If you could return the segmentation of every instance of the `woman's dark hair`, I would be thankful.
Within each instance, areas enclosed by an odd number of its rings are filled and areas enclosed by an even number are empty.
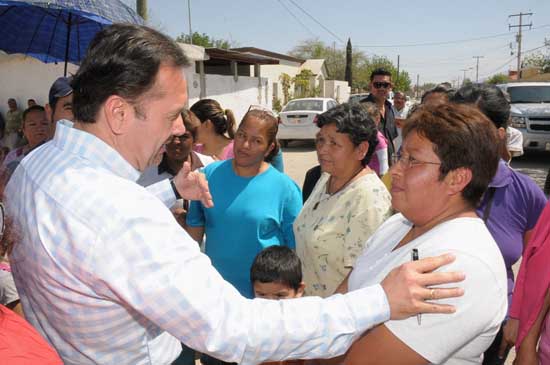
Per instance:
[[[264,159],[265,162],[272,162],[275,156],[279,153],[280,147],[279,143],[276,138],[278,131],[278,121],[272,113],[265,110],[255,109],[250,109],[244,116],[241,122],[241,126],[248,118],[255,118],[266,122],[267,127],[266,131],[266,135],[268,144],[274,143],[274,147],[272,150]]]
[[[297,255],[289,248],[285,246],[270,246],[259,253],[254,260],[250,270],[250,276],[252,284],[255,282],[266,283],[280,283],[296,290],[300,288],[302,281],[302,277],[301,262]]]
[[[190,109],[198,118],[202,124],[203,123],[210,120],[214,127],[215,132],[220,135],[224,135],[227,134],[230,139],[234,139],[235,133],[236,120],[233,113],[230,109],[223,109],[217,101],[212,99],[201,99],[193,105]]]
[[[43,106],[39,105],[34,105],[30,107],[29,107],[23,111],[22,116],[23,126],[25,123],[25,119],[26,121],[27,115],[31,112],[36,112],[34,111],[43,112],[45,111],[45,108]]]
[[[113,24],[97,33],[90,44],[87,53],[71,83],[74,92],[73,103],[74,118],[80,122],[93,123],[101,105],[112,95],[118,95],[132,102],[138,103],[138,99],[153,87],[161,64],[177,67],[187,66],[189,62],[179,46],[172,39],[153,29],[143,26],[127,24]],[[144,111],[136,104],[136,113],[144,116]]]
[[[472,173],[472,179],[462,192],[462,197],[473,207],[477,206],[482,195],[496,172],[499,159],[498,147],[496,130],[489,119],[476,108],[468,105],[448,104],[441,104],[437,105],[425,105],[418,107],[414,113],[409,117],[403,131],[404,141],[410,133],[414,132],[430,141],[434,145],[433,150],[441,161],[440,170],[440,179],[444,178],[450,171],[460,168],[470,169]]]
[[[368,150],[364,158],[361,162],[364,167],[369,163],[372,156],[378,143],[377,133],[377,129],[374,121],[367,111],[359,104],[353,103],[343,103],[319,115],[317,121],[318,128],[321,128],[326,125],[335,124],[337,132],[347,134],[354,146],[358,146],[363,142],[368,142],[369,146]]]
[[[479,110],[489,118],[497,128],[506,128],[508,124],[510,116],[510,104],[505,94],[501,89],[494,85],[478,84],[472,84],[461,87],[450,99],[451,102],[461,104],[473,104],[479,108]]]

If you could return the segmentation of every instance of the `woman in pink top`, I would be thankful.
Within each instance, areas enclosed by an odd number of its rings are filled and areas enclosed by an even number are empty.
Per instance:
[[[232,111],[228,109],[224,110],[218,102],[212,99],[202,99],[194,104],[190,109],[198,118],[201,124],[197,130],[197,143],[194,149],[197,152],[222,160],[233,158],[233,142],[235,131],[236,123],[234,115]]]
[[[368,165],[368,167],[377,173],[380,177],[387,173],[389,169],[388,156],[388,142],[384,135],[379,131],[377,133],[378,144],[375,149],[374,153]],[[368,114],[372,117],[375,122],[377,128],[379,127],[381,115],[378,106],[374,103],[368,102],[362,104]]]
[[[548,262],[550,255],[550,203],[548,203],[542,213],[533,231],[530,242],[524,252],[510,311],[510,325],[518,328],[516,342],[517,357],[514,364],[518,365],[531,364],[550,364],[550,318],[549,314],[550,302],[550,266]],[[539,347],[537,354],[537,342]]]

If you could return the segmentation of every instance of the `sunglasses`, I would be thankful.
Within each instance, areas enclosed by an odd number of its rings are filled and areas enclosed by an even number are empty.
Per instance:
[[[391,85],[391,83],[385,82],[374,82],[373,84],[374,88],[378,89],[382,88],[386,88],[386,89],[390,87]]]

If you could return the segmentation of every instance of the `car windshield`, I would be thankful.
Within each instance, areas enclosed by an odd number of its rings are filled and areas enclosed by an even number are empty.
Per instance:
[[[315,111],[322,111],[323,109],[323,101],[321,100],[296,100],[288,103],[286,107],[285,107],[283,111],[304,111],[308,110]]]
[[[508,87],[507,91],[510,95],[512,103],[550,103],[550,85],[548,86],[516,86]]]

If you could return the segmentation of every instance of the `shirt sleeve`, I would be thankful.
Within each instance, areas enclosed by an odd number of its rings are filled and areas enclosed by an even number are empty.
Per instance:
[[[169,179],[165,179],[154,184],[150,185],[145,188],[148,192],[155,196],[162,201],[163,204],[167,207],[172,207],[175,203],[177,199],[171,186]]]
[[[11,273],[6,271],[0,270],[0,304],[7,305],[16,301],[20,299]]]
[[[415,316],[401,321],[389,321],[384,324],[399,340],[433,364],[445,363],[456,352],[468,345],[469,352],[481,354],[492,342],[499,329],[507,310],[507,287],[499,285],[496,277],[486,264],[477,258],[457,250],[431,250],[424,252],[424,256],[434,256],[445,253],[453,253],[456,257],[456,261],[446,266],[444,271],[458,271],[467,273],[466,278],[460,285],[464,288],[464,296],[457,298],[438,300],[439,304],[449,304],[455,306],[456,312],[452,314],[422,314],[420,326]],[[450,288],[454,285],[443,285]]]
[[[110,232],[98,232],[99,247],[94,253],[93,268],[96,278],[88,284],[99,294],[122,303],[168,332],[190,347],[226,361],[244,364],[255,364],[269,360],[283,360],[291,358],[322,358],[338,356],[346,351],[349,347],[364,331],[389,318],[389,306],[383,289],[378,285],[326,299],[315,297],[278,301],[271,301],[259,299],[251,300],[243,298],[232,285],[224,281],[195,243],[171,216],[170,212],[155,199],[151,199],[145,210],[149,213],[146,220],[142,211],[127,210],[123,212],[125,225],[116,225]]]
[[[379,175],[382,176],[387,173],[388,169],[389,171],[388,155],[387,146],[386,148],[380,149],[375,152],[378,158],[379,164]]]
[[[530,191],[531,193],[528,199],[527,204],[527,225],[526,230],[530,230],[534,228],[547,202],[547,200],[543,192],[533,181],[529,181],[532,186]]]
[[[302,199],[301,192],[298,186],[293,182],[289,183],[288,194],[283,207],[282,228],[284,241],[286,246],[290,248],[295,249],[296,243],[293,229],[293,225],[296,218],[299,214],[301,210],[302,206]]]

